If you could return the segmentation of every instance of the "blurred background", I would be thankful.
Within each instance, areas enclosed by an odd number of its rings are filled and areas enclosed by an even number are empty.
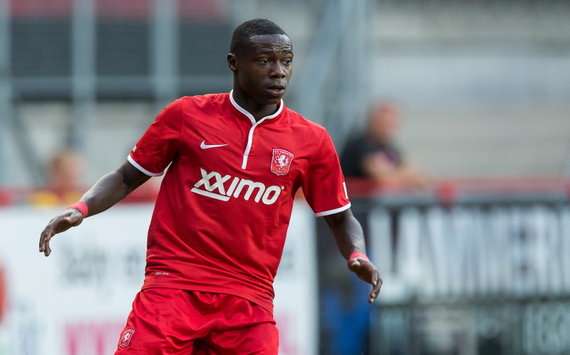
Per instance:
[[[73,262],[61,255],[56,268],[35,255],[36,237],[54,212],[73,202],[101,175],[119,166],[161,106],[178,96],[230,90],[232,81],[225,60],[233,27],[250,18],[265,17],[277,22],[291,37],[295,52],[295,69],[286,104],[327,128],[335,140],[347,178],[355,212],[365,227],[371,256],[384,273],[385,285],[380,302],[373,306],[366,305],[367,287],[350,275],[326,229],[301,206],[293,222],[314,238],[297,239],[287,250],[278,285],[283,354],[488,355],[570,355],[570,99],[570,2],[563,0],[486,0],[477,2],[442,0],[124,0],[0,0],[0,227],[0,355],[105,354],[111,351],[144,271],[144,228],[121,229],[133,241],[132,252],[116,258],[130,281],[105,279],[114,264],[113,252],[103,241],[95,254],[78,239],[64,245]],[[159,181],[150,182],[134,193],[115,214],[146,224]],[[116,308],[103,319],[83,312],[105,298],[83,299],[107,282],[107,297],[117,297]],[[312,256],[297,252],[307,245],[318,258],[308,274],[294,267]],[[49,307],[69,310],[42,317],[42,294],[46,293],[56,295]],[[94,222],[82,233],[97,233],[106,222]],[[75,294],[64,306],[57,303],[57,294]],[[41,278],[47,291],[36,284]]]

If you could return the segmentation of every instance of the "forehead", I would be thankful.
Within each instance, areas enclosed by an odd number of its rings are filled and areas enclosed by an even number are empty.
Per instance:
[[[248,46],[253,53],[272,52],[278,51],[281,52],[292,52],[292,43],[290,39],[287,35],[281,34],[273,34],[271,35],[255,35],[250,37]]]

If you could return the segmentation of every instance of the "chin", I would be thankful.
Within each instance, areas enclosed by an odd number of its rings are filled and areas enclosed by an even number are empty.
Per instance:
[[[280,104],[281,100],[282,100],[282,96],[281,96],[277,98],[276,97],[272,97],[268,99],[267,98],[267,103],[270,104],[276,104],[276,105]]]
[[[269,104],[279,104],[283,97],[285,93],[284,93],[280,95],[266,95],[265,97],[265,101]]]

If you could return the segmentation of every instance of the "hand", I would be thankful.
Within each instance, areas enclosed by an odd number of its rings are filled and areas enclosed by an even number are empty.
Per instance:
[[[372,285],[372,288],[368,298],[369,303],[373,303],[378,296],[383,283],[378,270],[371,262],[363,258],[358,257],[353,260],[349,262],[348,266],[350,270],[356,274],[359,278],[368,283]]]
[[[42,253],[42,251],[47,258],[51,253],[51,249],[49,245],[50,240],[57,234],[61,233],[71,228],[80,224],[83,220],[83,216],[78,210],[74,209],[68,209],[63,213],[50,221],[41,234],[41,237],[39,243],[39,252]]]

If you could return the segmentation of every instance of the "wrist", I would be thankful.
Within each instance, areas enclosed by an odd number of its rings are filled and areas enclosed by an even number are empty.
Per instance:
[[[359,259],[366,260],[364,261],[369,261],[369,259],[366,254],[360,251],[353,251],[350,255],[348,259],[348,262],[351,263],[356,260]]]
[[[83,201],[79,201],[73,204],[74,205],[69,206],[69,208],[77,210],[83,217],[83,218],[87,217],[89,212],[88,205]]]

